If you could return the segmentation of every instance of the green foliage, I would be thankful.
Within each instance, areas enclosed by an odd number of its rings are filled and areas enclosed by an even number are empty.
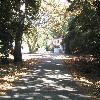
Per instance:
[[[68,34],[66,36],[65,41],[66,47],[66,51],[67,53],[76,54],[90,54],[96,56],[100,56],[100,19],[97,12],[94,5],[93,7],[91,4],[91,3],[86,0],[82,5],[80,10],[81,10],[80,14],[76,15],[75,16],[69,23],[68,28],[69,26],[68,30]]]
[[[13,25],[11,28],[12,20],[12,16],[13,12],[12,9],[12,5],[10,1],[8,0],[0,0],[0,41],[1,39],[0,44],[0,53],[2,54],[1,57],[1,61],[3,61],[3,63],[8,63],[7,62],[7,56],[8,58],[10,51],[11,53],[12,47],[13,38],[12,33],[12,29]],[[4,61],[5,59],[5,62]]]
[[[24,24],[25,21],[32,23],[33,19],[37,18],[36,17],[35,15],[36,15],[39,9],[39,8],[41,1],[42,0],[0,0],[0,35],[1,45],[0,49],[1,47],[0,53],[5,56],[9,54],[9,52],[7,51],[12,50],[12,43],[15,39],[16,40],[15,47],[17,47],[17,50],[15,50],[14,54],[17,54],[19,57],[18,58],[22,59],[21,56],[21,52],[19,52],[21,48],[21,44],[23,32]],[[25,4],[25,8],[23,12],[21,9],[20,9],[23,4]],[[16,57],[18,57],[14,55],[14,59]]]
[[[37,39],[37,29],[33,26],[28,26],[30,25],[27,26],[26,24],[23,36],[23,41],[27,44],[29,49],[29,53],[34,53],[36,49]]]

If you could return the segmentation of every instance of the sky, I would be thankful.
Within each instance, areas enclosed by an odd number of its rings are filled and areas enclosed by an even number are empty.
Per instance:
[[[68,1],[66,0],[54,0],[56,4],[57,3],[61,4],[65,4],[69,5]],[[20,10],[25,11],[25,4],[23,4],[20,9]],[[47,1],[53,1],[51,0],[45,0],[45,1],[49,2]]]
[[[62,3],[66,3],[68,1],[66,0],[54,0],[57,2]]]

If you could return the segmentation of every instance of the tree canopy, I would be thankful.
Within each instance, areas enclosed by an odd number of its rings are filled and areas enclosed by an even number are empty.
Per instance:
[[[0,33],[1,47],[0,47],[4,52],[2,52],[0,52],[4,54],[4,56],[9,53],[10,52],[3,53],[6,51],[10,50],[12,47],[7,46],[10,45],[11,45],[14,40],[15,40],[14,61],[17,62],[22,61],[21,46],[22,41],[22,37],[24,29],[24,24],[29,23],[31,23],[36,17],[37,12],[38,12],[41,1],[42,0],[0,0]],[[4,50],[5,48],[5,51]]]
[[[99,51],[100,49],[99,45],[100,45],[99,39],[100,37],[100,1],[98,0],[67,0],[66,3],[61,4],[60,1],[54,0],[42,0],[42,4],[40,0],[0,0],[0,51],[2,54],[2,56],[6,56],[6,58],[11,51],[13,47],[12,43],[15,41],[15,47],[13,52],[14,56],[14,61],[17,62],[22,61],[21,47],[22,41],[22,37],[25,36],[31,39],[26,42],[30,44],[31,44],[30,50],[34,48],[33,45],[40,43],[41,46],[47,43],[44,41],[49,38],[51,38],[55,36],[57,37],[61,36],[65,36],[64,42],[63,42],[65,46],[65,50],[67,53],[76,54],[91,54],[96,56],[100,55]],[[32,45],[30,41],[35,41]],[[30,38],[30,37],[34,37],[35,38]],[[37,21],[33,21],[37,19]],[[36,41],[39,40],[39,42]],[[25,33],[24,35],[22,34]]]
[[[70,6],[69,6],[68,10],[71,14],[70,20],[68,26],[68,35],[67,33],[65,39],[66,49],[66,53],[77,54],[88,54],[96,56],[100,55],[99,50],[100,52],[100,19],[98,11],[98,7],[100,4],[99,0],[96,0],[95,2],[92,0],[88,0],[80,1],[74,0]]]

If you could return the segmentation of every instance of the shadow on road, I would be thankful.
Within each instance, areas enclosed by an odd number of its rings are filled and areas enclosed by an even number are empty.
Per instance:
[[[52,55],[47,55],[47,54],[45,55],[35,55],[35,59],[36,58],[40,57],[39,58],[41,62],[40,62],[34,66],[34,67],[29,70],[27,70],[26,74],[18,80],[14,81],[11,88],[7,90],[5,90],[5,95],[0,96],[0,100],[96,100],[91,98],[93,97],[83,94],[83,91],[81,89],[75,82],[69,74],[65,71],[64,66],[61,60],[56,58],[60,57],[59,56],[51,54]],[[34,57],[33,55],[32,57]]]

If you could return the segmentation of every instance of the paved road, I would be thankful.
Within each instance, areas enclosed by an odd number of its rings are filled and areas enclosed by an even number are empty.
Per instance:
[[[60,59],[58,55],[54,55],[54,54],[49,55],[45,54],[47,55],[34,55],[32,56],[38,58],[42,61],[41,62],[37,64],[29,71],[20,79],[14,82],[14,84],[12,88],[6,91],[6,95],[2,96],[0,96],[0,100],[92,100],[89,96],[85,95],[84,94],[80,88],[75,82],[76,81],[72,80],[71,75],[69,75],[65,69],[65,67]]]

